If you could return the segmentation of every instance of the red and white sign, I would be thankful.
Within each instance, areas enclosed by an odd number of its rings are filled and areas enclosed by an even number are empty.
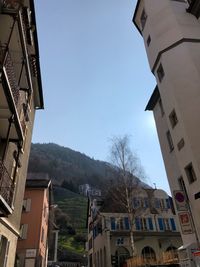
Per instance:
[[[178,211],[186,211],[188,210],[188,206],[187,204],[185,195],[183,191],[179,190],[174,190],[173,193],[176,205]]]
[[[181,227],[183,235],[184,234],[189,234],[193,233],[193,229],[191,219],[189,212],[179,212],[178,214]]]

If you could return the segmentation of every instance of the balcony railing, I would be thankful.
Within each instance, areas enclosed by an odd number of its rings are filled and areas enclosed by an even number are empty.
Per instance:
[[[26,118],[27,114],[25,114],[20,96],[20,92],[16,77],[15,72],[15,71],[11,56],[9,52],[10,51],[6,51],[5,47],[0,46],[0,63],[2,70],[4,67],[5,72],[12,94],[15,105],[18,115],[20,118],[20,122],[23,133],[25,133],[26,125]],[[20,115],[23,111],[23,116],[20,116]]]
[[[11,209],[12,205],[13,198],[14,192],[14,186],[13,181],[8,172],[2,161],[0,159],[0,195],[5,201],[9,206]],[[0,203],[1,207],[2,205],[2,203]]]
[[[19,90],[19,86],[18,86],[16,77],[14,67],[9,51],[8,50],[5,54],[4,62],[3,64],[5,68],[6,73],[9,83],[12,93],[15,104],[18,112],[19,112],[19,108],[20,108],[18,104],[20,94]]]

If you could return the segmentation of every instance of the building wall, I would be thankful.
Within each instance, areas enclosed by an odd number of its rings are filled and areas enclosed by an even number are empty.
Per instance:
[[[25,258],[26,250],[29,249],[35,249],[37,252],[37,257],[42,256],[43,265],[45,260],[47,251],[46,252],[47,247],[47,243],[48,221],[48,212],[49,208],[48,199],[48,189],[26,189],[24,197],[24,200],[31,199],[31,204],[30,211],[26,211],[22,213],[21,224],[28,224],[27,238],[19,240],[17,248],[17,254],[21,257],[22,263]]]
[[[20,235],[20,223],[22,206],[27,170],[31,142],[32,130],[34,121],[35,107],[42,108],[43,103],[40,80],[39,61],[35,64],[35,72],[32,67],[30,58],[33,56],[38,58],[36,26],[34,25],[35,30],[33,34],[33,43],[29,45],[25,28],[21,30],[21,8],[19,14],[17,4],[21,1],[1,1],[0,16],[0,24],[5,26],[0,28],[0,63],[2,66],[4,52],[7,51],[9,56],[4,62],[4,68],[1,67],[1,73],[3,68],[7,76],[4,80],[4,75],[1,75],[0,92],[0,111],[1,115],[0,132],[0,155],[1,165],[4,168],[6,175],[2,175],[1,179],[8,184],[14,186],[14,194],[12,197],[12,189],[8,187],[7,189],[2,190],[5,186],[1,187],[1,197],[5,200],[7,206],[1,203],[1,213],[3,209],[4,217],[0,217],[0,233],[7,239],[9,244],[7,253],[8,255],[8,261],[6,266],[12,267],[14,264],[17,239]],[[34,1],[23,1],[26,7],[30,7],[32,14],[32,23],[34,23],[34,11],[31,4]],[[7,135],[11,116],[13,120],[11,124],[10,135]],[[19,160],[17,163],[16,156],[19,152]],[[26,62],[22,72],[22,62]],[[24,104],[27,108],[27,113],[24,109]],[[0,259],[1,265],[4,259]],[[31,78],[29,83],[27,77]],[[8,142],[4,142],[7,137]],[[14,170],[16,170],[16,175],[14,175]],[[6,6],[3,7],[3,2]],[[17,14],[15,17],[15,10]],[[29,27],[27,25],[23,27]],[[5,151],[5,157],[3,157]],[[5,212],[5,206],[7,210]],[[12,203],[10,203],[12,198]]]
[[[183,177],[194,221],[197,234],[200,238],[200,206],[199,199],[195,200],[194,195],[199,192],[200,184],[200,144],[199,140],[200,132],[199,122],[200,106],[200,96],[199,92],[200,74],[200,52],[200,24],[196,17],[186,12],[188,5],[182,2],[166,0],[165,1],[153,0],[145,0],[140,2],[139,7],[135,15],[135,22],[140,29],[144,40],[150,67],[157,81],[160,95],[165,113],[164,117],[160,116],[159,103],[154,106],[154,114],[160,143],[171,191],[173,195],[174,190],[181,190],[178,178]],[[196,176],[196,181],[189,182],[186,168],[191,162]],[[183,234],[182,237],[185,244],[196,242],[195,234]],[[175,110],[178,120],[177,124],[173,128],[170,119],[170,113]],[[170,151],[166,136],[168,129],[170,132],[174,147],[173,151]],[[140,17],[144,8],[147,15],[146,23],[142,31]],[[164,73],[161,80],[159,79],[158,72],[161,63]],[[181,139],[185,141],[183,147],[179,150],[178,145]],[[149,45],[147,43],[148,36],[151,36],[151,41]]]
[[[168,195],[162,190],[152,190],[153,194],[153,198],[149,199],[149,203],[160,203],[156,205],[156,213],[151,213],[149,206],[144,206],[147,195],[146,190],[141,190],[138,198],[133,200],[133,205],[139,205],[138,208],[140,211],[134,219],[133,226],[134,246],[135,244],[134,256],[141,257],[142,249],[147,246],[152,247],[156,254],[157,259],[160,259],[168,247],[173,247],[178,248],[182,243],[176,218],[171,208],[168,203]],[[89,213],[88,222],[88,239],[89,249],[88,248],[89,261],[92,256],[92,263],[88,266],[103,267],[112,267],[112,262],[117,255],[117,251],[120,253],[126,253],[130,256],[132,256],[132,252],[130,240],[130,221],[127,213],[102,212],[101,208],[99,213]],[[164,227],[163,229],[160,228],[159,219],[168,219],[169,229]],[[146,219],[146,227],[140,220],[139,227],[136,221],[137,219]],[[175,224],[175,229],[170,223],[170,219],[173,219]],[[151,218],[152,226],[149,225],[148,218]],[[91,214],[95,214],[93,218]],[[142,191],[143,191],[143,198],[142,195]]]

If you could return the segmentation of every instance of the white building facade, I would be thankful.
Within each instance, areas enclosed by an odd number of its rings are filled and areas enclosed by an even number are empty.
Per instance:
[[[133,203],[134,209],[140,209],[141,211],[135,219],[133,223],[134,227],[133,234],[135,247],[133,255],[132,254],[130,239],[130,234],[131,224],[129,214],[116,211],[111,213],[112,204],[105,202],[101,207],[95,204],[97,202],[95,201],[91,203],[88,216],[88,259],[89,267],[109,267],[113,266],[120,267],[129,264],[127,260],[133,256],[135,261],[130,263],[130,266],[142,266],[146,264],[151,265],[168,265],[171,263],[175,264],[179,262],[176,256],[176,249],[183,244],[182,243],[176,218],[173,212],[173,206],[168,195],[162,190],[146,189],[140,195],[133,198]],[[149,198],[148,190],[152,191],[153,198]]]
[[[143,37],[151,70],[157,81],[157,85],[147,105],[146,110],[153,110],[155,121],[168,179],[179,220],[181,233],[184,245],[194,244],[194,248],[198,251],[200,236],[200,133],[200,31],[200,1],[168,0],[142,0],[137,3],[133,19],[133,22]]]

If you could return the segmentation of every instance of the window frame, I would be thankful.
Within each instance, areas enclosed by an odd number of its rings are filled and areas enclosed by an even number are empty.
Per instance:
[[[140,21],[142,32],[144,30],[146,23],[148,17],[146,12],[145,9],[143,9],[140,17]]]
[[[190,184],[194,183],[197,179],[196,172],[195,174],[194,168],[192,162],[190,162],[185,168],[185,172],[188,179],[189,184]]]
[[[160,83],[161,83],[164,78],[165,74],[164,69],[162,63],[160,63],[158,68],[157,69],[157,76]]]
[[[174,146],[172,137],[170,132],[169,129],[166,133],[166,138],[167,136],[168,145],[171,153],[174,149]]]
[[[175,109],[173,109],[169,115],[169,119],[171,124],[172,129],[177,125],[178,121],[177,115]]]

